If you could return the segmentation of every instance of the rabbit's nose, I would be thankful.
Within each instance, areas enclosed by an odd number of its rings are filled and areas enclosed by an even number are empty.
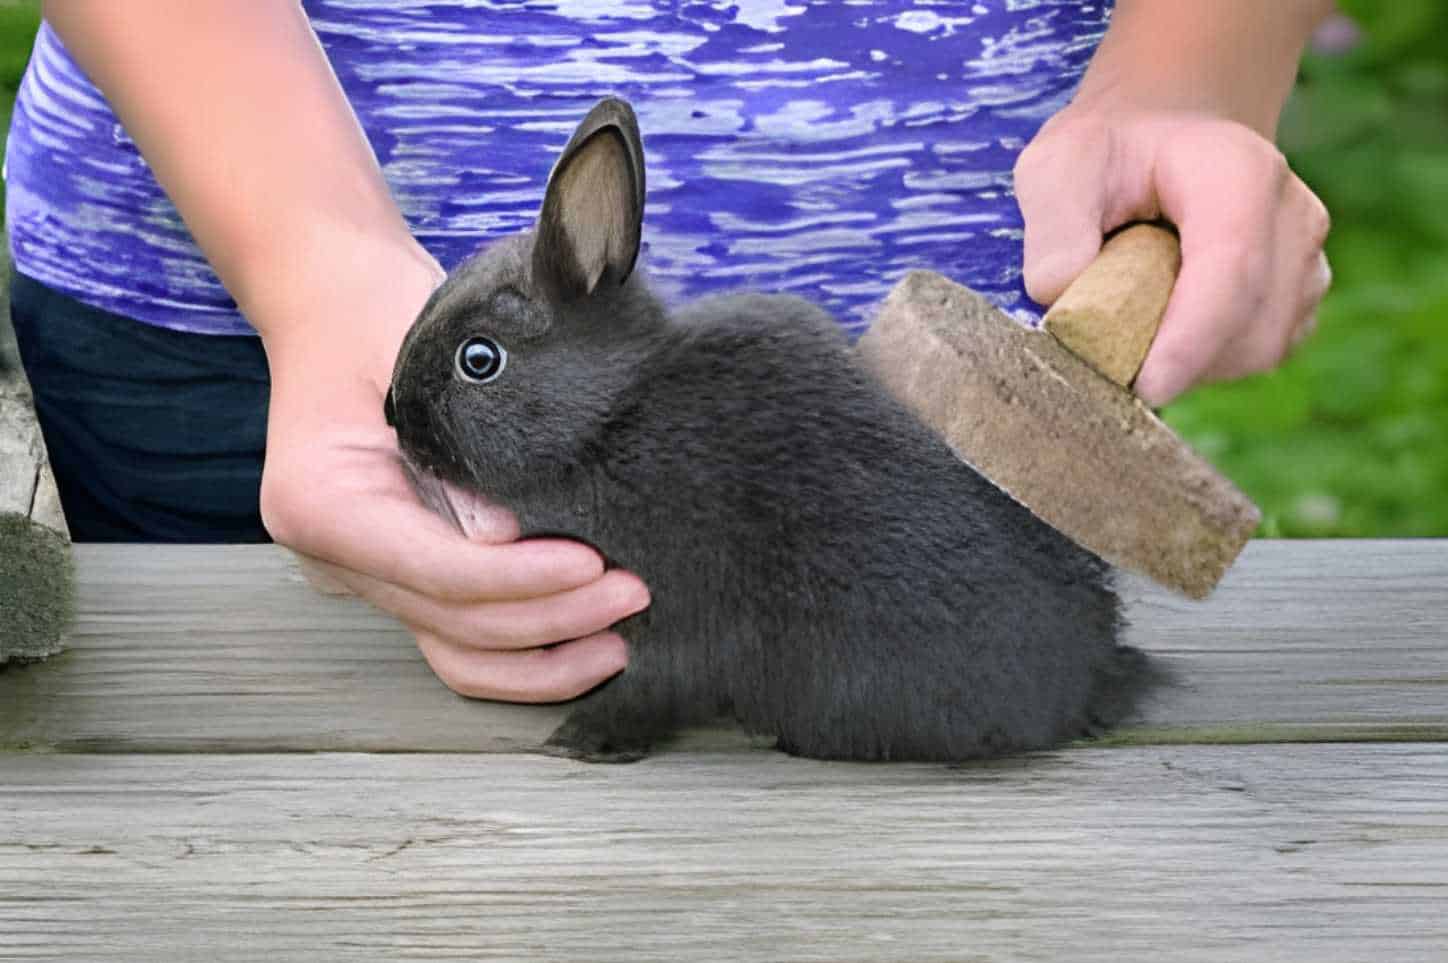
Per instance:
[[[384,399],[383,410],[385,420],[387,425],[395,428],[395,408],[392,389],[389,387]]]

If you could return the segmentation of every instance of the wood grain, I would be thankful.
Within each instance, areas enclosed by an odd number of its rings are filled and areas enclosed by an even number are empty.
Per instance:
[[[0,672],[0,909],[0,960],[704,960],[838,961],[1133,960],[1437,963],[1448,940],[1448,756],[1438,744],[1149,745],[1083,748],[965,766],[826,764],[765,752],[671,751],[631,766],[594,766],[525,753],[553,727],[561,709],[480,704],[453,697],[431,678],[403,631],[358,601],[314,594],[278,548],[79,546],[83,612],[74,649],[50,663]],[[1443,738],[1448,732],[1448,541],[1401,542],[1253,542],[1212,600],[1196,604],[1128,579],[1133,641],[1148,648],[1178,678],[1119,741]]]
[[[16,514],[68,536],[68,531],[43,441],[34,413],[32,396],[21,365],[10,318],[9,289],[10,260],[4,237],[0,231],[0,514]]]
[[[9,314],[8,288],[9,256],[0,252],[0,418],[0,666],[11,660],[28,660],[50,656],[63,648],[73,604],[73,582],[68,529],[29,388],[16,350]]]
[[[1448,943],[1448,755],[1432,745],[1092,749],[961,768],[824,764],[770,755],[689,755],[605,768],[534,756],[0,756],[0,960],[326,960],[417,959],[641,961],[746,960],[794,961],[1153,960],[1437,963]]]
[[[1136,377],[1164,316],[1181,264],[1180,244],[1176,232],[1155,224],[1137,224],[1124,229],[1105,242],[1099,254],[1048,309],[1041,325],[1076,355],[1117,385],[1128,388]]]
[[[77,544],[80,579],[79,612],[69,651],[50,662],[0,674],[0,745],[112,751],[519,750],[537,747],[564,715],[559,708],[471,702],[446,691],[422,661],[409,635],[395,621],[354,598],[321,595],[306,585],[291,556],[275,546],[124,546]]]
[[[17,361],[0,357],[0,514],[19,516],[64,535],[68,533],[41,432],[36,420],[31,392]]]
[[[322,596],[310,590],[282,551],[270,546],[216,547],[77,545],[81,578],[80,613],[70,652],[49,663],[0,673],[0,746],[99,751],[519,751],[535,749],[565,714],[563,708],[472,702],[450,694],[434,679],[399,625],[355,599]],[[1126,579],[1131,641],[1151,652],[1175,679],[1150,700],[1134,727],[1114,737],[1120,742],[1256,742],[1277,740],[1440,739],[1448,735],[1448,540],[1253,542],[1214,596],[1206,602],[1188,602],[1137,579]],[[687,740],[689,746],[735,744],[725,735]]]

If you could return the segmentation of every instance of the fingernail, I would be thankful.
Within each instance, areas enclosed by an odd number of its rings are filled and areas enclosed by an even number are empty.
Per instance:
[[[584,545],[578,545],[575,551],[571,545],[569,550],[570,571],[581,579],[591,582],[603,576],[607,570],[604,559],[596,552]]]
[[[1173,386],[1170,381],[1154,377],[1154,372],[1143,371],[1133,385],[1133,390],[1142,401],[1151,408],[1161,408],[1174,399],[1181,389]]]
[[[610,632],[598,637],[599,641],[611,643],[597,646],[600,651],[600,664],[607,669],[610,676],[626,668],[628,661],[628,647],[626,641],[616,633]]]
[[[1315,311],[1304,318],[1293,331],[1289,344],[1290,348],[1295,349],[1304,341],[1315,332],[1317,325],[1317,316]]]
[[[624,603],[627,607],[629,613],[633,614],[648,608],[651,603],[651,594],[646,584],[636,576],[629,574],[630,585],[624,597]]]
[[[1064,281],[1057,282],[1063,271],[1058,266],[1059,259],[1049,256],[1044,256],[1023,267],[1023,280],[1029,296],[1040,304],[1049,304],[1055,300],[1066,286]]]
[[[1038,257],[1031,268],[1025,272],[1027,289],[1032,298],[1043,304],[1049,304],[1058,299],[1089,264],[1096,251],[1087,249],[1083,244],[1080,250],[1058,250]]]

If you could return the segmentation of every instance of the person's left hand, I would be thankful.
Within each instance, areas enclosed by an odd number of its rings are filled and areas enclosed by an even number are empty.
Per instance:
[[[1128,222],[1163,217],[1179,228],[1183,265],[1163,321],[1133,387],[1150,406],[1162,406],[1196,383],[1230,379],[1274,368],[1315,326],[1315,312],[1332,279],[1323,248],[1330,225],[1326,207],[1291,170],[1277,147],[1249,127],[1205,113],[1103,102],[1073,103],[1050,120],[1021,155],[1015,168],[1016,192],[1024,219],[1024,276],[1028,294],[1040,303],[1051,304],[1098,253],[1104,234]]]

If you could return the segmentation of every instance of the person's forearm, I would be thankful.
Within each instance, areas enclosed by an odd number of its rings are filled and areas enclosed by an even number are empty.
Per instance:
[[[1313,30],[1334,8],[1333,0],[1117,0],[1109,29],[1081,85],[1077,100],[1120,96],[1138,105],[1200,110],[1240,122],[1273,139],[1281,108],[1292,88],[1300,56]]]
[[[350,283],[378,282],[381,266],[401,262],[420,273],[435,269],[412,239],[390,195],[373,154],[299,4],[292,0],[149,0],[145,3],[116,3],[111,0],[49,0],[43,12],[76,60],[104,93],[230,293],[265,338],[278,337],[338,310]]]

